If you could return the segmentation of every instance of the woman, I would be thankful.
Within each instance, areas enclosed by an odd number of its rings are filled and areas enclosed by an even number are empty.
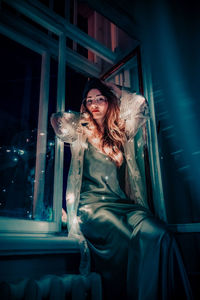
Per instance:
[[[57,136],[65,142],[71,143],[72,160],[68,177],[67,196],[67,212],[69,235],[77,237],[81,244],[82,257],[80,270],[84,273],[89,272],[89,248],[91,256],[91,268],[101,274],[104,299],[178,299],[192,299],[188,280],[174,238],[167,230],[166,225],[151,214],[146,204],[140,176],[134,157],[132,141],[137,131],[146,121],[149,115],[147,102],[143,96],[122,92],[114,85],[107,84],[97,79],[90,79],[86,85],[83,95],[83,100],[80,114],[70,112],[53,114],[51,121]]]

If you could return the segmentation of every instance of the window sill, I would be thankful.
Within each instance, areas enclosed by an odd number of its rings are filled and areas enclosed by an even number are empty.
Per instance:
[[[0,256],[22,255],[45,254],[56,254],[75,253],[79,253],[79,247],[78,242],[74,239],[69,238],[66,236],[61,236],[40,234],[36,235],[32,234],[33,235],[23,234],[9,234],[11,235],[6,234],[5,236],[0,236]]]

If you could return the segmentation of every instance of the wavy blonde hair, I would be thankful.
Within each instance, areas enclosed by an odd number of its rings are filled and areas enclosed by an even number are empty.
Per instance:
[[[113,161],[118,167],[122,165],[123,159],[123,150],[125,134],[125,125],[124,120],[120,119],[120,115],[119,100],[108,86],[101,81],[96,80],[93,85],[90,84],[88,88],[85,92],[85,99],[90,89],[98,89],[106,98],[108,102],[108,107],[103,125],[104,131],[103,133],[97,123],[93,118],[92,115],[87,108],[85,100],[83,100],[80,110],[82,114],[81,122],[84,134],[92,140],[96,141],[97,147]]]

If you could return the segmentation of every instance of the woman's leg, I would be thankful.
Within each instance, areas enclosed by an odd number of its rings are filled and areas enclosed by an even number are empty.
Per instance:
[[[123,221],[124,216],[117,216],[107,209],[105,207],[96,209],[87,206],[87,213],[84,214],[83,209],[80,215],[83,222],[81,226],[82,231],[87,240],[91,252],[91,256],[94,270],[101,274],[104,295],[104,299],[126,299],[126,274],[127,266],[128,248],[131,232],[125,225]]]
[[[133,230],[130,241],[128,251],[127,285],[127,289],[128,299],[147,300],[158,300],[192,299],[192,294],[186,272],[175,240],[172,234],[167,230],[167,226],[162,222],[146,212],[139,211],[128,214],[127,223],[132,226]]]

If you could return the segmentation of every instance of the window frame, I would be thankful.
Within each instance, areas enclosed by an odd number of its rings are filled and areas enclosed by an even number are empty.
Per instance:
[[[54,180],[53,205],[53,222],[23,219],[8,217],[0,217],[0,233],[51,233],[60,231],[61,227],[62,201],[63,170],[63,143],[56,139],[55,144],[55,157]],[[34,41],[24,38],[23,34],[14,31],[6,26],[0,25],[0,32],[9,38],[39,54],[42,55],[41,74],[39,104],[38,129],[36,159],[36,167],[37,165],[36,177],[38,177],[42,167],[45,167],[45,159],[43,159],[42,165],[39,161],[39,154],[42,153],[44,158],[46,153],[48,111],[49,95],[49,82],[50,78],[49,74],[50,68],[50,55],[43,45],[41,45]],[[59,35],[59,42],[58,65],[57,103],[57,111],[64,111],[65,107],[65,35]],[[44,179],[43,182],[37,186],[38,194],[44,189]],[[35,193],[36,184],[34,187],[34,195]],[[38,201],[36,197],[34,201]],[[42,201],[42,198],[38,200]]]
[[[166,214],[163,191],[159,157],[156,128],[155,117],[154,105],[154,101],[153,96],[151,92],[152,82],[151,84],[150,70],[147,66],[149,65],[145,59],[144,61],[144,52],[142,44],[137,47],[123,59],[104,74],[102,77],[103,80],[109,80],[113,78],[118,74],[118,82],[114,83],[121,85],[120,82],[125,82],[127,76],[128,80],[132,77],[130,73],[128,76],[124,73],[125,68],[132,64],[134,57],[137,61],[138,75],[138,84],[139,92],[145,96],[148,101],[150,109],[151,114],[151,118],[147,122],[145,129],[143,126],[143,138],[146,144],[143,150],[144,158],[145,171],[146,183],[147,200],[149,207],[152,211],[154,213],[159,216],[160,219],[167,221]],[[156,206],[156,211],[153,210]]]
[[[53,207],[53,220],[49,222],[49,221],[32,220],[9,217],[0,217],[0,233],[10,232],[21,233],[51,233],[60,231],[61,227],[62,199],[62,189],[63,181],[62,176],[63,172],[63,143],[56,139],[55,146],[55,157],[54,180]],[[46,147],[47,139],[48,115],[49,93],[49,82],[50,78],[49,74],[50,70],[50,56],[48,52],[40,48],[37,51],[40,55],[42,51],[41,77],[40,86],[39,105],[38,126],[36,159],[36,167],[35,182],[37,182],[34,187],[34,196],[35,206],[38,201],[43,201],[44,191],[44,185],[45,181],[40,178],[41,174],[41,170],[45,168]],[[58,73],[57,102],[57,111],[64,110],[65,102],[65,50],[65,41],[62,36],[60,39],[59,48]],[[21,44],[21,38],[18,34],[14,40],[20,44]],[[41,162],[40,155],[42,153],[42,160]],[[32,47],[28,47],[33,51]],[[45,174],[41,176],[45,176]]]
[[[38,161],[38,154],[46,154],[46,140],[48,111],[49,91],[49,81],[50,59],[53,56],[58,58],[57,99],[57,103],[56,111],[65,111],[65,90],[66,64],[68,63],[71,67],[80,68],[80,64],[84,74],[98,77],[100,74],[100,69],[94,64],[90,62],[66,48],[66,39],[69,35],[74,41],[79,43],[89,50],[91,50],[106,61],[113,63],[116,59],[116,54],[94,39],[86,34],[42,4],[38,1],[33,1],[33,4],[25,1],[18,1],[2,0],[9,6],[18,12],[18,15],[14,16],[7,11],[1,14],[0,29],[0,33],[39,54],[42,55],[42,64],[41,73],[39,113],[38,122],[37,156],[36,163],[37,168],[36,175],[38,178],[42,167]],[[0,234],[17,233],[55,233],[61,230],[63,178],[64,143],[55,138],[54,186],[53,193],[53,221],[45,221],[14,218],[12,217],[0,217]],[[49,38],[41,31],[27,23],[27,27],[24,20],[20,19],[20,15],[23,15],[41,26],[49,32]],[[39,195],[43,188],[42,184],[37,186]],[[52,38],[52,33],[58,36],[58,40]],[[43,168],[45,164],[45,159],[43,159]],[[35,197],[35,203],[39,199]]]

